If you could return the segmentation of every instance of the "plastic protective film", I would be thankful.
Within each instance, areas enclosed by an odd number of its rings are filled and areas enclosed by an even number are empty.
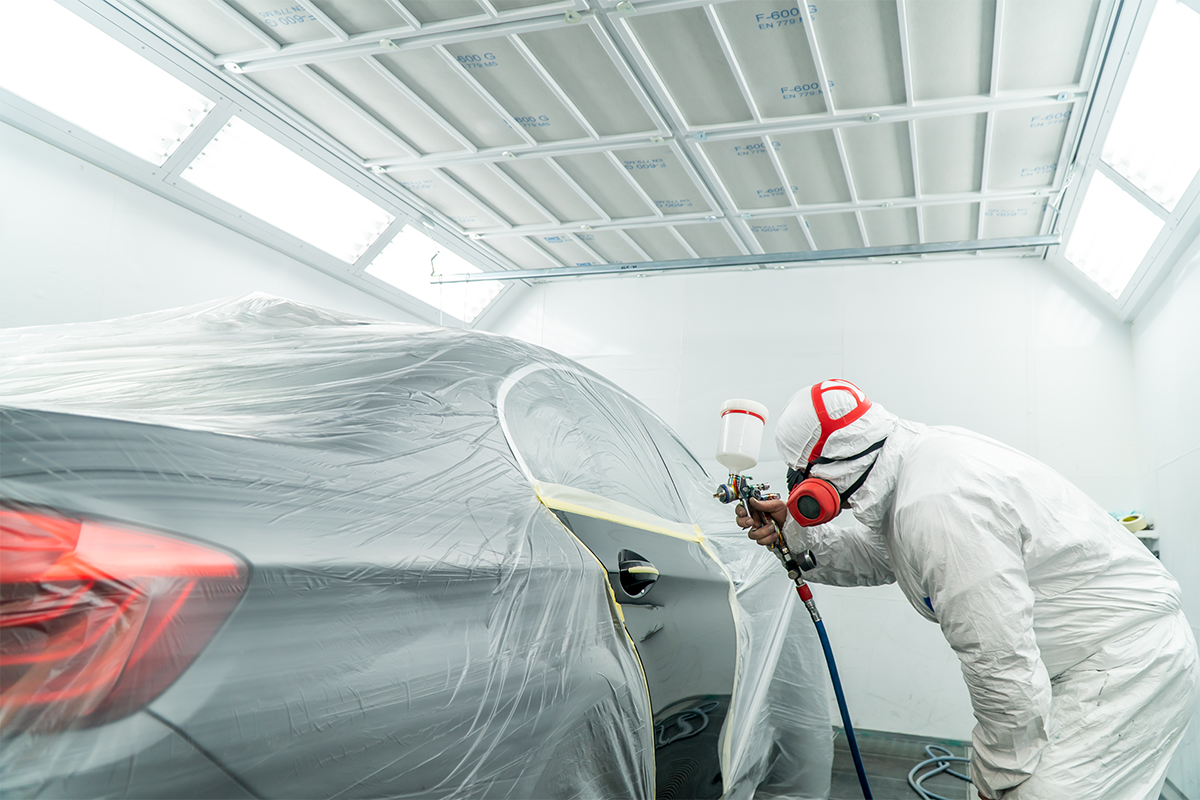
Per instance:
[[[499,336],[351,318],[257,294],[247,298],[105,322],[0,331],[0,545],[4,561],[0,590],[0,777],[6,796],[542,798],[828,796],[831,744],[819,650],[775,560],[743,538],[697,463],[659,419],[604,379],[549,351]],[[643,593],[627,579],[649,580],[647,568],[629,568],[631,552],[653,562],[659,580]],[[557,503],[543,483],[574,499]]]

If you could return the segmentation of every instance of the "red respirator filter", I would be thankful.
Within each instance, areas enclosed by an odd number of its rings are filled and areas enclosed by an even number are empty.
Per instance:
[[[827,523],[837,516],[841,509],[841,498],[832,484],[819,478],[807,478],[795,486],[790,492],[787,504],[787,509],[794,520],[803,527],[809,527]]]

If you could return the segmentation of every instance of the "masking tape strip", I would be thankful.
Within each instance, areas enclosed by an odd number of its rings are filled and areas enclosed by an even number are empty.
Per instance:
[[[561,495],[565,494],[579,500],[587,500],[586,493],[566,487],[536,483],[534,487],[539,500],[550,509],[608,521],[621,525],[697,543],[702,543],[704,538],[698,525],[688,526],[681,524],[675,524],[661,518],[645,519],[615,513],[617,509],[603,510],[567,499]],[[597,496],[597,500],[614,507],[622,505]],[[635,509],[629,508],[630,512],[637,513]]]

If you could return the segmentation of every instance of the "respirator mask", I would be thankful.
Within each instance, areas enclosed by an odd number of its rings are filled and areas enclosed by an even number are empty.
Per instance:
[[[864,483],[878,460],[878,456],[844,493],[839,493],[831,482],[810,475],[812,467],[817,465],[856,460],[879,450],[886,444],[886,437],[864,450],[853,455],[839,458],[819,457],[811,462],[802,470],[789,468],[787,479],[789,493],[787,508],[793,519],[804,528],[824,524],[837,516],[843,507],[849,507],[848,500]]]

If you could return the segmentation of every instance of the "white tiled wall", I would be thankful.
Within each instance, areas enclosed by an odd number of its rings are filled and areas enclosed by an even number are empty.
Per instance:
[[[16,129],[0,123],[0,313],[0,327],[91,321],[159,310],[260,291],[324,307],[379,319],[418,321],[394,307]]]
[[[1200,641],[1200,253],[1194,253],[1177,267],[1134,324],[1133,338],[1141,444],[1139,464],[1145,490],[1145,512],[1156,528],[1162,561],[1180,581],[1187,615],[1196,637]],[[1200,798],[1200,712],[1199,708],[1167,776],[1188,798]]]
[[[720,403],[731,397],[755,398],[777,414],[792,393],[820,379],[842,376],[858,383],[870,397],[901,416],[932,424],[952,424],[974,429],[1031,453],[1067,475],[1107,508],[1123,512],[1142,503],[1130,329],[1090,301],[1068,279],[1038,259],[994,259],[562,281],[531,287],[491,328],[562,351],[617,382],[656,410],[718,475],[713,455]],[[919,617],[894,586],[865,589],[815,589],[835,649],[855,724],[860,727],[967,740],[974,721],[956,660],[936,626]],[[756,478],[783,484],[770,424]]]

